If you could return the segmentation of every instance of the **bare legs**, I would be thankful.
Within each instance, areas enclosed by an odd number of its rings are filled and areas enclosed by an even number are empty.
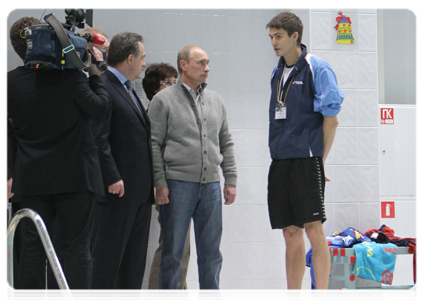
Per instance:
[[[305,270],[305,248],[303,236],[303,229],[296,226],[289,226],[283,229],[283,233],[286,245],[286,270],[288,285],[288,289],[301,289],[302,281]],[[330,255],[326,239],[321,221],[316,221],[304,224],[306,234],[311,244],[313,255],[314,274],[316,285],[316,289],[327,289],[328,285],[330,269]]]

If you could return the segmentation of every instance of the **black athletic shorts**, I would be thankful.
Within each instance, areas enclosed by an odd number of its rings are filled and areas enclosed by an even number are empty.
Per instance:
[[[269,170],[268,181],[268,206],[271,225],[273,229],[282,228],[293,225],[303,228],[305,223],[321,220],[322,224],[326,219],[324,204],[324,196],[325,178],[322,160],[320,157],[311,157],[309,158],[304,158],[280,160],[273,160]]]

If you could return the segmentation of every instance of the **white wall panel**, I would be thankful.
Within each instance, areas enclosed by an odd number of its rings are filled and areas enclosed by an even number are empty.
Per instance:
[[[378,157],[378,128],[358,128],[359,156],[359,161],[361,165],[378,165],[379,160]]]
[[[361,203],[359,209],[360,219],[359,224],[357,229],[364,233],[368,230],[371,229],[379,229],[380,227],[378,219],[379,219],[380,210],[380,206],[379,202],[375,202],[371,203]]]
[[[358,126],[363,127],[377,127],[379,123],[378,122],[378,118],[379,114],[378,105],[377,98],[378,100],[377,90],[357,90],[358,100]]]
[[[252,20],[251,16],[234,16],[229,15],[227,18],[227,38],[228,52],[236,54],[253,54],[253,39]]]
[[[227,53],[227,16],[221,15],[201,14],[201,47],[207,49],[208,53]]]
[[[330,151],[333,151],[334,159],[334,165],[358,165],[358,156],[357,149],[358,145],[357,128],[349,128],[339,127],[336,132],[336,138],[334,142],[333,147]]]
[[[257,243],[231,243],[231,280],[236,281],[257,280],[257,267],[258,269],[257,260]]]
[[[377,15],[373,12],[369,14],[358,14],[357,19],[357,24],[352,24],[357,27],[357,31],[358,33],[357,38],[359,42],[358,45],[358,49],[361,51],[370,51],[375,53],[377,50],[377,31],[374,29],[377,28]]]
[[[341,107],[341,111],[338,115],[339,127],[357,127],[358,119],[358,114],[357,95],[357,91],[352,89],[344,89],[345,97],[343,103]],[[360,110],[365,109],[360,106]]]
[[[270,280],[275,279],[282,279],[282,275],[286,271],[281,269],[282,261],[282,255],[283,251],[282,242],[276,243],[257,243],[257,266],[258,264],[257,273],[257,278]]]
[[[175,15],[169,12],[161,10],[150,10],[147,16],[148,24],[148,35],[147,35],[149,43],[147,49],[147,44],[145,45],[146,51],[166,51],[173,52],[175,48],[175,34],[169,34],[169,30],[174,33],[173,29],[175,25]],[[138,27],[133,29],[132,31],[142,34],[143,31],[146,31],[146,28],[142,28]],[[125,14],[124,19],[129,17],[128,16],[132,14]],[[128,31],[128,29],[123,29],[123,31]]]
[[[175,37],[175,46],[173,50],[176,52],[183,48],[184,46],[192,44],[197,45],[202,45],[202,36],[201,32],[202,28],[202,19],[200,14],[188,11],[189,12],[182,12],[176,13],[174,17],[175,19],[174,29]],[[171,32],[172,27],[167,29]]]
[[[264,205],[267,209],[267,189],[268,167],[239,167],[238,170],[237,197],[234,206],[243,205]],[[255,184],[251,184],[253,181]]]
[[[378,84],[377,79],[378,79],[377,74],[378,69],[377,68],[377,55],[374,51],[373,53],[358,53],[357,58],[357,84],[358,88],[363,89],[377,89]],[[362,67],[365,66],[365,68]]]
[[[274,61],[277,61],[272,47],[270,38],[268,34],[269,30],[264,27],[269,23],[271,17],[267,16],[258,16],[252,18],[252,54],[271,55]],[[241,45],[245,45],[242,42]]]
[[[337,77],[338,84],[341,89],[353,89],[357,87],[357,56],[355,52],[340,51],[332,52],[332,67]]]
[[[359,166],[359,193],[360,203],[369,202],[378,202],[379,196],[379,168],[376,164],[375,166]]]
[[[331,50],[332,46],[332,35],[328,33],[328,28],[334,27],[330,12],[312,12],[311,15],[311,39],[312,43],[311,48],[319,50]]]
[[[210,70],[209,75],[207,80],[208,88],[209,88],[215,91],[219,91],[219,93],[223,97],[221,93],[228,90],[228,55],[224,53],[220,54],[208,53],[208,55],[210,62],[209,66]],[[208,51],[205,49],[206,53]]]
[[[275,57],[275,55],[253,55],[252,61],[246,61],[243,63],[253,69],[248,72],[251,72],[253,76],[253,90],[256,92],[266,92],[269,96],[266,100],[267,104],[268,104],[270,97],[270,79],[272,72],[277,65],[278,61]],[[270,43],[269,44],[269,48],[273,49],[270,47]]]
[[[349,227],[353,227],[357,229],[360,225],[359,204],[355,203],[344,203],[340,204],[335,204],[335,231],[339,232]]]
[[[231,241],[235,243],[254,242],[258,240],[259,234],[257,228],[258,216],[256,212],[257,210],[256,206],[244,205],[239,205],[231,208]]]
[[[253,75],[252,68],[253,54],[238,54],[232,53],[228,55],[228,86],[231,91],[244,91],[253,92]]]
[[[359,196],[358,195],[358,189],[359,185],[358,176],[358,166],[334,166],[334,177],[332,181],[334,185],[334,195],[335,203],[358,203]],[[346,228],[340,228],[339,232]]]
[[[236,160],[237,166],[242,167],[261,167],[270,166],[271,161],[268,146],[268,131],[264,130],[238,130],[234,129],[232,132],[232,136],[234,141],[235,147]]]

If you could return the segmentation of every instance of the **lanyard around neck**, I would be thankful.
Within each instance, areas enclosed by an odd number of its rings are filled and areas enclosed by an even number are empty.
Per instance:
[[[298,73],[298,70],[292,77],[290,81],[286,92],[282,103],[282,95],[281,93],[283,92],[282,85],[283,79],[282,77],[279,81],[278,79],[277,93],[277,97],[278,105],[283,106],[285,106],[286,99],[289,89],[294,78]]]

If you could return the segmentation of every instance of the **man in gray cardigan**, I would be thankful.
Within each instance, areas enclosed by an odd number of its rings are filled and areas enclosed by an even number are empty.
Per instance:
[[[180,74],[176,84],[157,93],[150,104],[149,113],[151,124],[154,176],[154,184],[156,188],[156,202],[160,205],[160,213],[163,236],[163,244],[158,285],[159,289],[176,289],[178,281],[183,248],[189,224],[193,217],[197,251],[200,289],[218,289],[222,258],[219,248],[222,234],[222,206],[219,169],[221,167],[225,181],[224,191],[225,205],[235,202],[237,176],[232,137],[229,130],[223,99],[216,93],[206,89],[206,81],[209,70],[208,66],[209,60],[206,52],[199,47],[190,45],[181,49],[178,54],[178,70]]]

